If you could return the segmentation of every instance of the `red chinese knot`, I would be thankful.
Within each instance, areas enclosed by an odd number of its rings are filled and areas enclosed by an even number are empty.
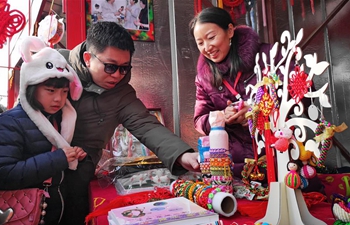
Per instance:
[[[303,71],[300,71],[300,67],[296,65],[295,70],[295,74],[293,74],[291,78],[288,86],[288,90],[291,96],[295,101],[298,104],[307,92],[309,87],[311,87],[313,81],[309,80],[307,82],[308,74]]]
[[[4,43],[5,43],[7,38],[11,38],[12,36],[20,31],[24,28],[25,24],[25,17],[23,13],[17,10],[10,10],[10,6],[7,2],[7,0],[0,0],[0,49],[2,48]]]

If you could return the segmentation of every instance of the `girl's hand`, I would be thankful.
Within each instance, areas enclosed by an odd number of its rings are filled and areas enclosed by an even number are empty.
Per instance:
[[[87,155],[87,153],[80,147],[75,146],[74,148],[76,149],[76,160],[77,158],[79,162],[80,161],[84,159]]]
[[[74,147],[65,147],[61,149],[64,151],[64,152],[66,156],[67,160],[68,163],[74,161],[76,158],[76,151]]]

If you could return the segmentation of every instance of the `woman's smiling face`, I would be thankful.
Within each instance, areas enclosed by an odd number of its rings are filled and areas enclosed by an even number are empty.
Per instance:
[[[223,61],[226,57],[230,50],[230,45],[234,32],[234,28],[232,24],[230,24],[227,30],[222,29],[222,28],[214,23],[200,23],[198,22],[195,26],[193,32],[196,43],[199,50],[205,57],[211,60],[216,63]]]

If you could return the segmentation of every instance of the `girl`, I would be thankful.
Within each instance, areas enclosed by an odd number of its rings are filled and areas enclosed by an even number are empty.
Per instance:
[[[20,82],[19,105],[5,112],[0,115],[0,190],[11,190],[38,187],[44,190],[44,182],[48,183],[47,190],[50,197],[46,199],[47,206],[44,220],[46,225],[59,223],[63,211],[65,190],[62,184],[63,178],[63,171],[69,167],[74,168],[74,161],[81,160],[87,155],[80,147],[72,147],[68,144],[72,138],[75,124],[76,114],[67,98],[69,90],[73,100],[78,100],[82,91],[81,84],[74,71],[57,51],[48,47],[37,37],[29,37],[21,44],[21,51],[23,62],[21,69]],[[30,55],[33,50],[36,54]]]

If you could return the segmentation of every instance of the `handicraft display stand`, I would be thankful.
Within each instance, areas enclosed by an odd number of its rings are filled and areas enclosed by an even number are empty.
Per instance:
[[[260,219],[257,223],[292,225],[297,224],[302,225],[327,224],[312,216],[309,212],[300,189],[301,181],[300,176],[293,170],[288,169],[290,161],[298,160],[300,156],[300,143],[318,159],[321,154],[318,146],[324,146],[324,140],[314,140],[315,136],[310,137],[310,133],[315,134],[319,123],[318,119],[323,119],[321,107],[329,107],[328,98],[324,93],[328,86],[328,82],[320,90],[311,91],[313,75],[321,75],[329,65],[327,62],[317,62],[316,54],[304,56],[306,66],[310,68],[309,75],[304,72],[304,64],[300,65],[298,63],[302,56],[302,50],[298,47],[303,35],[303,30],[299,30],[295,40],[291,38],[290,33],[286,30],[281,36],[281,55],[277,55],[278,43],[271,48],[269,58],[263,53],[260,60],[259,53],[256,57],[255,73],[257,74],[257,85],[248,87],[247,91],[250,91],[250,98],[248,102],[251,106],[250,116],[248,119],[250,123],[250,131],[259,151],[265,148],[267,160],[267,173],[270,191],[267,210],[264,218]],[[282,141],[287,142],[287,149],[282,149],[281,144],[277,144],[276,132],[284,130],[292,130],[292,135]],[[311,100],[311,105],[306,109],[301,100]],[[261,70],[259,60],[264,61],[264,67],[269,69]],[[313,99],[319,99],[320,108],[315,106]],[[290,71],[290,66],[295,64],[295,69]],[[284,76],[279,80],[278,72]],[[306,110],[308,118],[302,115]],[[275,168],[275,156],[277,160],[277,168]],[[277,181],[274,175],[277,174]]]

